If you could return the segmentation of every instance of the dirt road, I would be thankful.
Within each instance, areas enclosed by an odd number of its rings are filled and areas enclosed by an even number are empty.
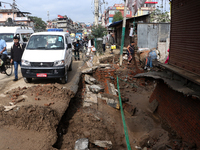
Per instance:
[[[31,150],[48,149],[53,149],[52,146],[57,140],[57,134],[56,129],[59,122],[62,116],[66,110],[69,104],[70,100],[75,94],[78,89],[78,84],[80,76],[79,70],[84,62],[80,61],[74,61],[72,71],[68,73],[68,83],[64,85],[57,83],[57,81],[53,79],[45,79],[47,80],[37,79],[33,80],[33,82],[28,84],[24,82],[21,74],[19,74],[19,79],[17,82],[13,82],[14,75],[8,77],[5,75],[0,75],[0,139],[0,149],[7,149],[18,150],[27,149]],[[8,106],[12,105],[16,106],[11,110],[6,112],[4,106]]]

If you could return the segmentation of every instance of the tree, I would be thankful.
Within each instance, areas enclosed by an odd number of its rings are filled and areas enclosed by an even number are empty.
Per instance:
[[[170,22],[169,12],[168,14],[168,12],[164,12],[164,13],[160,11],[162,10],[157,9],[153,11],[150,15],[150,20],[151,22],[160,23],[166,23]]]
[[[122,14],[119,10],[119,12],[116,12],[114,16],[113,15],[113,19],[112,22],[116,22],[117,21],[123,20]]]
[[[30,18],[34,23],[34,29],[37,31],[42,31],[46,30],[46,24],[42,19],[35,16],[31,16],[27,17]]]
[[[103,54],[102,41],[103,36],[106,35],[106,30],[107,32],[106,28],[99,24],[100,25],[91,27],[92,33],[91,31],[91,36],[89,36],[89,39],[91,39],[95,38],[96,39],[95,43],[96,41],[96,47],[95,45],[97,52],[97,53],[102,54]]]

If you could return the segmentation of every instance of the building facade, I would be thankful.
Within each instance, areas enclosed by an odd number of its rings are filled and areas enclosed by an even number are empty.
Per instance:
[[[14,21],[15,24],[26,25],[30,27],[34,27],[33,21],[28,18],[27,15],[31,13],[27,12],[22,12],[18,10],[15,10],[13,14],[13,10],[11,9],[1,9],[0,12],[0,22],[1,24],[5,24],[5,23],[10,21],[8,20]]]
[[[124,15],[124,4],[115,4],[114,6],[110,7],[109,7],[105,10],[103,15],[102,16],[104,17],[101,17],[105,20],[102,20],[102,24],[106,26],[108,26],[112,23],[113,19],[113,17],[115,14],[115,13],[120,11],[122,14],[123,17]],[[127,18],[131,18],[132,16],[132,11],[130,11],[127,7],[127,12],[126,16]]]
[[[136,14],[131,14],[136,17],[139,16],[145,15],[149,14],[156,9],[156,4],[157,4],[159,3],[153,0],[146,0],[146,1],[143,6],[139,9],[138,10]]]

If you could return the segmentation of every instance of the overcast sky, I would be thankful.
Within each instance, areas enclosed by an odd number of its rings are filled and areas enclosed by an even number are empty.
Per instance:
[[[30,0],[24,1],[26,0],[16,0],[17,7],[22,11],[26,11],[30,12],[32,16],[36,16],[41,18],[45,21],[47,21],[48,20],[47,13],[49,11],[49,20],[57,18],[57,15],[66,15],[72,19],[73,21],[86,22],[84,23],[93,22],[94,20],[94,13],[93,15],[94,9],[94,0]],[[103,5],[102,6],[102,10],[103,10],[109,6],[113,6],[116,3],[122,3],[125,1],[121,0],[106,0],[104,1],[108,3]],[[4,0],[4,2],[7,2],[12,3],[12,0]],[[2,7],[6,6],[6,8],[9,8],[9,5],[2,4]],[[163,0],[166,1],[168,6],[168,0]],[[163,1],[161,0],[156,0],[159,1]],[[102,1],[104,0],[100,0]]]

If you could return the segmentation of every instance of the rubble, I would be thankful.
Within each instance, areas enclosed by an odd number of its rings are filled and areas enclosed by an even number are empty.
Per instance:
[[[9,111],[16,107],[16,105],[11,105],[13,106],[4,106],[5,110],[3,111]]]
[[[93,85],[91,84],[97,84],[97,80],[91,76],[86,74],[84,78],[86,83]]]
[[[98,97],[99,98],[106,101],[106,103],[110,106],[114,108],[119,109],[119,101],[117,96],[115,96],[108,94],[103,93],[105,94],[100,94],[99,92]]]
[[[97,93],[102,92],[105,90],[99,85],[92,85],[90,86],[89,87],[90,91],[97,94]]]
[[[94,144],[105,149],[112,149],[112,142],[110,141],[103,141],[98,140],[94,141]]]
[[[90,150],[88,148],[89,140],[87,138],[83,138],[78,140],[75,142],[75,150]]]

